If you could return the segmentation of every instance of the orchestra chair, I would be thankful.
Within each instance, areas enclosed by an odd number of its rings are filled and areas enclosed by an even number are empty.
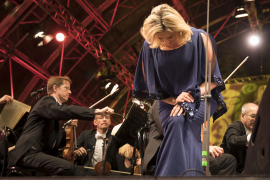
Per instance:
[[[34,169],[18,167],[8,167],[8,131],[10,136],[11,135],[15,136],[14,139],[18,140],[18,137],[15,131],[5,126],[3,126],[2,129],[3,138],[4,142],[4,158],[3,167],[1,175],[1,177],[19,176],[44,176],[48,175],[44,173]]]
[[[138,135],[139,144],[140,150],[140,158],[143,159],[145,150],[147,146],[149,138],[149,134],[150,128],[148,126],[144,126],[146,127],[143,127],[139,130]]]

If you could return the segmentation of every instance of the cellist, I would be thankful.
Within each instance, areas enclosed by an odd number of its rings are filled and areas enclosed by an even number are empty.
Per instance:
[[[109,125],[110,127],[111,123],[110,115],[96,115],[93,123],[96,127],[96,129],[87,130],[83,131],[77,139],[77,145],[79,149],[75,151],[75,155],[77,158],[77,165],[80,166],[95,167],[96,163],[100,161],[102,161],[103,153],[104,155],[103,148],[103,143],[105,138],[111,139],[110,140],[109,145],[107,150],[106,161],[110,163],[112,167],[113,170],[118,170],[115,159],[119,148],[124,144],[124,142],[114,136],[111,135],[111,130],[109,130]],[[95,175],[94,171],[89,170],[85,169],[81,169],[81,174],[75,174],[77,175],[86,176],[90,176]]]
[[[72,82],[66,75],[65,77],[59,76],[53,76],[48,80],[47,89],[48,96],[43,97],[33,108],[30,113],[25,124],[23,132],[14,149],[9,154],[9,166],[17,166],[35,169],[53,176],[58,175],[74,175],[75,170],[75,166],[66,160],[55,157],[57,150],[63,145],[65,145],[65,131],[60,132],[59,124],[59,120],[79,119],[82,120],[93,120],[95,115],[106,115],[114,113],[113,109],[106,107],[102,109],[93,109],[74,105],[70,106],[61,104],[67,102],[71,94],[70,85]]]

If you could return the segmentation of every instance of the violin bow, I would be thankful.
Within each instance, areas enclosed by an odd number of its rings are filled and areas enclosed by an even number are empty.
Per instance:
[[[110,96],[111,96],[120,89],[118,88],[119,86],[117,83],[116,86],[115,84],[113,88],[110,93],[111,94],[109,94],[97,102],[88,108],[92,108],[96,105],[103,101]]]

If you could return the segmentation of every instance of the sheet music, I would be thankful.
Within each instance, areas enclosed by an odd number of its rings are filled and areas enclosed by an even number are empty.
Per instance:
[[[12,103],[8,105],[6,104],[3,109],[0,115],[0,131],[1,131],[3,126],[8,126],[8,127],[13,129],[17,123],[18,123],[21,118],[25,113],[25,112],[29,112],[31,108],[32,107],[28,105],[23,103],[16,100],[12,100],[14,101]]]

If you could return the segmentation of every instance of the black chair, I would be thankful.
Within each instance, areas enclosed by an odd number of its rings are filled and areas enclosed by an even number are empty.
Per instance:
[[[139,131],[138,134],[138,138],[140,149],[140,156],[143,160],[145,150],[148,143],[149,137],[149,127],[145,126],[146,127],[142,127]]]
[[[17,142],[19,135],[13,130],[5,126],[3,126],[2,129],[2,134],[3,136],[1,140],[3,141],[4,147],[4,155],[3,166],[2,170],[1,177],[12,176],[34,176],[38,175],[42,176],[46,176],[48,174],[35,170],[35,169],[16,167],[8,167],[8,151],[9,145],[8,136],[12,135],[15,140],[15,142]],[[8,133],[9,131],[9,135]]]

